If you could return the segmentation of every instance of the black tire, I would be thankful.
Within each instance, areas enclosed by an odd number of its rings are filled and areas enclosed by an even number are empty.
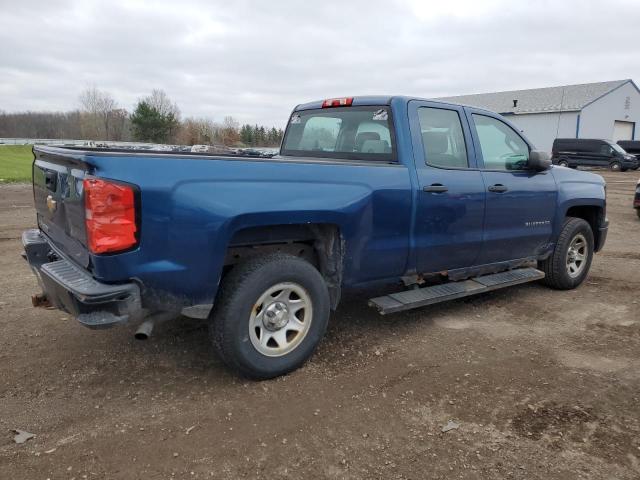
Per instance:
[[[621,171],[624,172],[628,171],[628,168],[621,168]]]
[[[622,168],[620,163],[616,161],[609,163],[609,169],[612,171],[621,171],[621,167]]]
[[[542,261],[538,262],[538,268],[545,273],[544,283],[551,288],[565,290],[576,288],[584,281],[589,272],[594,252],[594,240],[593,233],[589,224],[583,219],[571,217],[567,217],[565,221],[553,252],[550,257]],[[568,252],[571,244],[580,234],[586,241],[586,256],[583,267],[577,276],[570,275],[568,268]]]
[[[563,160],[559,160],[557,164],[558,166],[567,167],[568,169],[569,165],[569,164],[567,160],[561,159]]]
[[[640,219],[640,208],[638,208],[637,210],[636,208],[636,213],[639,219]]]
[[[234,267],[222,281],[209,324],[210,337],[219,355],[226,364],[246,377],[257,379],[268,379],[283,375],[300,367],[313,353],[326,331],[330,310],[330,301],[327,287],[323,278],[316,268],[301,258],[285,254],[277,253],[251,259]],[[308,329],[299,344],[292,350],[279,356],[268,356],[262,353],[253,345],[250,332],[249,323],[259,298],[272,287],[285,282],[290,282],[303,288],[310,300],[312,313]]]

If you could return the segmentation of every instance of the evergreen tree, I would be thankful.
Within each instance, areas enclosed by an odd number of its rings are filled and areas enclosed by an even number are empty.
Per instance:
[[[241,141],[246,145],[251,145],[253,140],[253,134],[251,126],[247,124],[246,124],[241,127],[240,136]]]
[[[179,121],[174,112],[162,113],[156,108],[151,105],[147,101],[143,100],[138,102],[135,110],[131,116],[131,121],[134,138],[139,141],[158,143],[162,143],[166,142],[171,134],[179,126]]]
[[[270,146],[277,146],[280,142],[280,136],[278,130],[274,127],[272,127],[269,132],[268,137],[268,142]]]

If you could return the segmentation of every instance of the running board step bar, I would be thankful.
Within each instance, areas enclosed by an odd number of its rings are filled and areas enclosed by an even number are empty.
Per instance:
[[[389,314],[442,302],[502,288],[539,280],[545,277],[545,273],[534,268],[521,268],[513,270],[481,276],[462,281],[448,283],[404,291],[370,299],[369,305],[377,308],[380,314]]]

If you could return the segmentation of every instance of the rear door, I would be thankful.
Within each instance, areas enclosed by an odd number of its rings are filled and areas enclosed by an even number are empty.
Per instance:
[[[485,202],[485,189],[482,176],[475,163],[474,147],[463,108],[439,103],[413,100],[408,105],[415,164],[418,182],[414,235],[417,270],[421,273],[428,273],[467,267],[475,265],[481,248]]]
[[[80,158],[72,155],[58,155],[44,147],[36,147],[33,168],[33,178],[34,200],[39,228],[47,235],[58,248],[82,266],[87,267],[89,263],[89,255],[85,246],[86,240],[84,205],[82,193],[83,181],[87,166]]]
[[[576,143],[570,139],[556,139],[553,145],[552,150],[554,157],[560,160],[566,160],[570,166],[574,165],[578,160],[577,147]]]
[[[526,168],[530,147],[517,131],[498,116],[482,111],[467,109],[468,117],[472,127],[476,155],[487,190],[482,254],[478,260],[478,264],[489,264],[535,256],[545,250],[550,241],[557,199],[556,185],[551,171],[535,172]]]

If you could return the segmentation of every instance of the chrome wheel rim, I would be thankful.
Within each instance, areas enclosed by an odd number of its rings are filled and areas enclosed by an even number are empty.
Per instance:
[[[567,272],[571,278],[578,277],[584,269],[588,258],[588,244],[584,235],[579,232],[572,240],[567,251],[566,264]]]
[[[620,164],[616,163],[612,164],[611,167],[610,167],[612,171],[619,171],[621,168]]]
[[[271,357],[277,357],[288,354],[301,344],[309,330],[313,314],[311,298],[307,291],[298,284],[290,282],[283,282],[275,285],[266,290],[258,299],[252,309],[249,321],[249,336],[253,346],[261,354]]]
[[[568,167],[568,163],[565,161],[561,161],[557,164],[560,166],[564,167]]]

